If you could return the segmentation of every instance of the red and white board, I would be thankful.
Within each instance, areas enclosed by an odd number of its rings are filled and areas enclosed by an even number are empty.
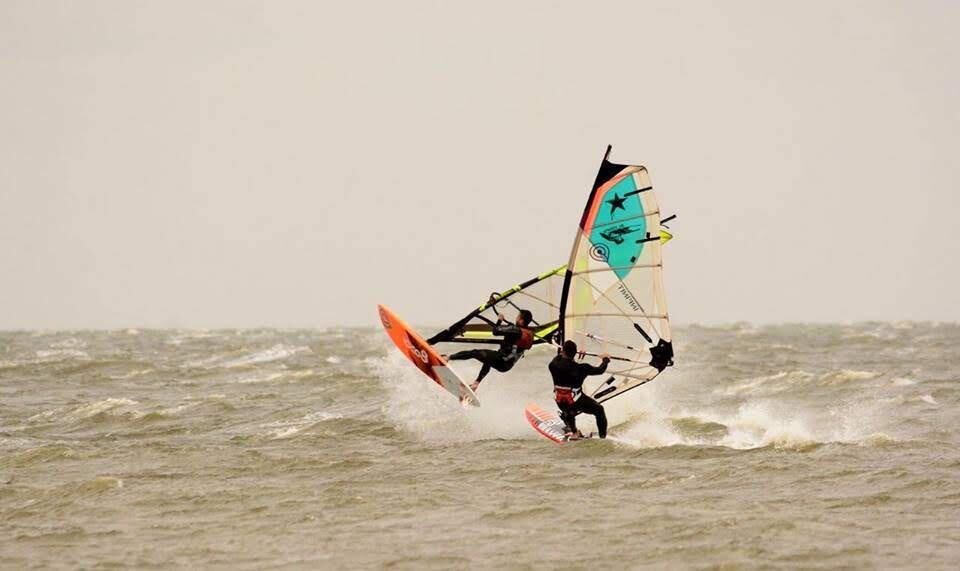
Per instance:
[[[557,443],[563,443],[569,441],[566,432],[566,426],[556,413],[545,411],[535,404],[531,403],[525,408],[525,417],[532,427],[543,436]]]
[[[378,305],[379,314],[383,326],[390,338],[402,353],[429,378],[455,397],[463,404],[469,404],[475,406],[480,406],[480,402],[476,395],[464,381],[449,367],[444,359],[420,336],[403,321],[384,305]]]

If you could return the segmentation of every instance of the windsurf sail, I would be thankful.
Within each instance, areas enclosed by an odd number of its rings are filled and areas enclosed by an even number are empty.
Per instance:
[[[445,342],[490,344],[499,344],[503,339],[493,335],[493,327],[496,323],[498,312],[513,323],[521,308],[532,312],[534,320],[532,327],[536,344],[549,342],[558,330],[559,320],[560,298],[566,267],[563,265],[533,277],[504,291],[491,293],[487,300],[465,316],[431,337],[426,341],[432,345]]]
[[[662,246],[673,236],[661,227],[661,213],[646,167],[615,164],[608,160],[612,148],[608,146],[579,224],[565,275],[560,304],[560,319],[556,341],[574,340],[580,350],[593,355],[606,352],[613,356],[606,379],[588,391],[598,402],[604,402],[652,380],[674,362],[670,323],[662,279]]]

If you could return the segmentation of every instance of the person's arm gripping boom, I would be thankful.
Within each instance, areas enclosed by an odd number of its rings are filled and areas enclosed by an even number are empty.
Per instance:
[[[610,360],[608,356],[604,356],[601,364],[596,366],[585,363],[579,363],[579,368],[583,371],[585,375],[596,375],[603,374],[606,370]]]

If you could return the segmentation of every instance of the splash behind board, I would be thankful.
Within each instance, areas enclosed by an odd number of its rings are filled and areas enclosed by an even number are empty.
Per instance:
[[[476,395],[462,379],[451,369],[440,355],[421,337],[404,322],[385,306],[378,305],[380,320],[385,330],[399,350],[422,372],[434,382],[455,397],[462,403],[480,407],[480,402]]]

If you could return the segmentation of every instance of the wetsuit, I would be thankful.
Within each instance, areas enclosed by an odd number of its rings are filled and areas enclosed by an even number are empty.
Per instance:
[[[604,358],[602,364],[598,366],[593,366],[586,363],[578,363],[571,359],[559,354],[549,363],[549,369],[554,381],[557,403],[561,412],[560,416],[572,434],[577,431],[575,418],[577,414],[584,413],[595,416],[600,438],[606,438],[607,422],[603,406],[593,399],[582,393],[581,389],[585,378],[590,375],[596,375],[604,373],[609,362],[609,358]]]
[[[462,351],[449,355],[448,360],[459,360],[476,359],[483,364],[476,381],[480,382],[489,372],[492,367],[500,372],[508,372],[523,355],[524,350],[518,347],[517,343],[521,336],[521,328],[516,325],[507,323],[493,326],[493,334],[504,338],[497,351],[479,349]]]

